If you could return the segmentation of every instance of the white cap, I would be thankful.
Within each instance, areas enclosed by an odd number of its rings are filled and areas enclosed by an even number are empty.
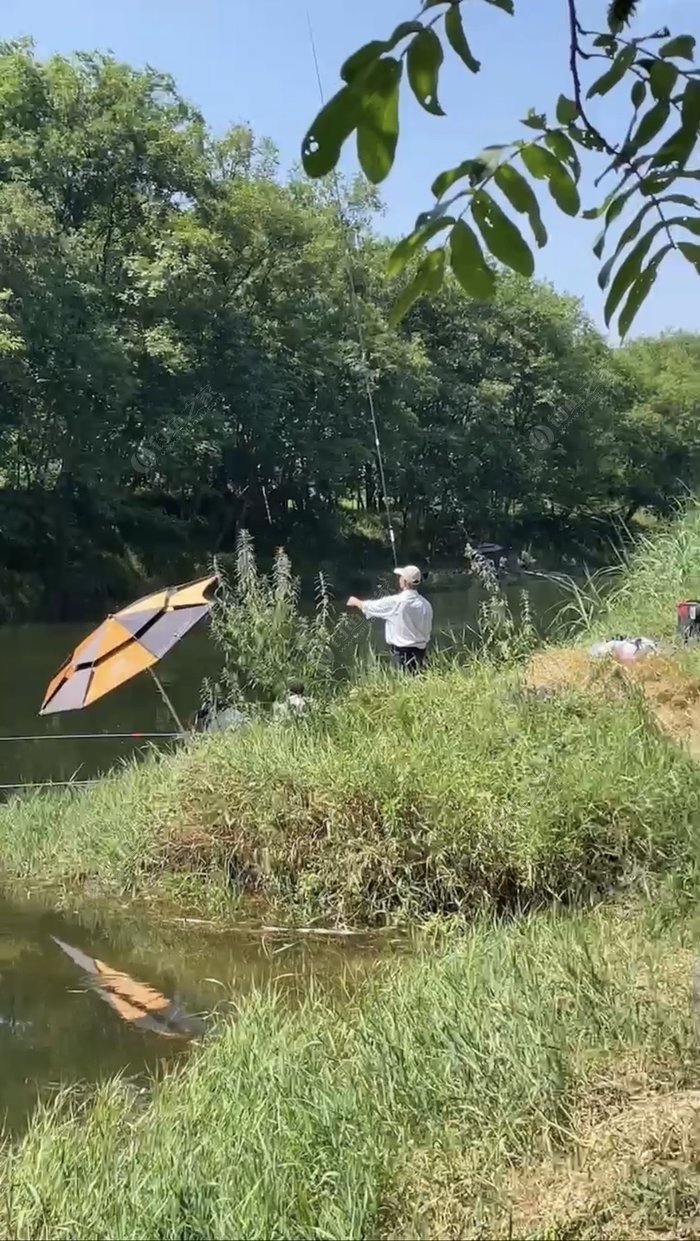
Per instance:
[[[422,579],[422,575],[420,569],[414,565],[409,565],[404,567],[394,569],[394,573],[404,579],[410,585],[415,586],[419,585]]]

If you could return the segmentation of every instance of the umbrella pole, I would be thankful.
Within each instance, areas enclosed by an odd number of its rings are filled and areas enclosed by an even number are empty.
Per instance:
[[[163,700],[178,728],[181,733],[185,735],[186,731],[176,711],[159,678],[151,667],[148,670]]]

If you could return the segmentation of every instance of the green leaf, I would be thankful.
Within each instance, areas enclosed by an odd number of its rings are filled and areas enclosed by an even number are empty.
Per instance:
[[[675,174],[658,174],[644,177],[638,187],[640,193],[644,196],[655,195],[657,196],[666,190],[675,178]]]
[[[431,187],[433,195],[438,199],[457,182],[465,177],[471,177],[476,172],[479,166],[474,159],[468,159],[456,166],[439,174]]]
[[[441,116],[445,115],[438,101],[439,72],[444,58],[441,42],[434,30],[426,28],[412,40],[408,47],[407,64],[409,83],[416,98],[423,108],[432,115]]]
[[[580,198],[575,183],[566,169],[547,148],[532,143],[521,147],[520,154],[528,170],[536,179],[547,179],[550,193],[561,210],[572,216],[578,214],[580,207]]]
[[[700,275],[700,245],[686,242],[678,242],[678,248],[685,258],[695,267],[698,274]]]
[[[529,277],[534,273],[534,259],[531,251],[519,230],[491,197],[484,190],[478,190],[472,198],[472,213],[474,220],[489,251],[504,264],[520,274]]]
[[[466,188],[451,196],[452,197],[436,203],[434,207],[429,211],[421,212],[418,216],[414,227],[414,231],[424,228],[436,220],[444,218],[448,213],[453,204],[467,195],[468,191]]]
[[[694,59],[694,52],[696,44],[696,39],[690,35],[680,35],[663,44],[659,49],[659,55],[663,58],[680,58],[688,60],[692,62]]]
[[[633,63],[636,57],[637,49],[634,45],[623,47],[616,55],[609,69],[594,82],[587,93],[587,98],[592,98],[598,95],[605,95],[619,83]]]
[[[575,180],[579,178],[581,170],[580,162],[574,146],[567,134],[561,131],[554,130],[548,132],[545,137],[545,142],[550,149],[561,162],[570,166]]]
[[[639,149],[647,145],[661,130],[667,122],[670,112],[670,101],[664,98],[657,101],[645,114],[641,119],[638,127],[632,138],[631,143],[635,149]]]
[[[649,70],[649,80],[653,95],[658,100],[670,98],[675,86],[678,76],[678,70],[676,66],[656,59]]]
[[[579,112],[577,105],[574,100],[560,94],[557,105],[556,114],[558,122],[563,125],[567,125],[573,122],[578,118]]]
[[[666,245],[657,253],[632,286],[625,305],[620,315],[618,323],[618,330],[622,340],[626,335],[636,315],[649,294],[657,277],[660,264],[668,252],[672,249],[672,245]]]
[[[399,133],[399,86],[402,74],[402,63],[394,58],[386,57],[376,62],[363,80],[360,117],[357,126],[357,144],[359,161],[363,171],[370,182],[377,184],[384,180],[393,166]]]
[[[386,40],[374,40],[369,42],[352,54],[343,64],[340,71],[341,78],[347,83],[355,81],[370,65],[384,54],[392,50],[398,43],[411,34],[420,32],[422,26],[417,22],[405,22],[397,26],[390,38]]]
[[[590,130],[571,125],[568,130],[569,136],[579,145],[588,150],[593,150],[601,152],[605,151],[605,146],[601,139],[595,134],[593,134]]]
[[[486,0],[486,2],[498,8],[512,16],[514,13],[514,4],[513,0]]]
[[[627,256],[619,268],[611,285],[604,309],[605,322],[608,327],[612,317],[628,289],[640,274],[643,262],[647,255],[653,241],[657,234],[664,226],[662,222],[658,222],[647,232]]]
[[[312,178],[317,178],[327,175],[336,167],[344,142],[357,127],[360,116],[359,98],[354,90],[346,85],[327,102],[315,118],[302,143],[302,161],[305,172]]]
[[[532,109],[530,109],[527,116],[520,122],[525,126],[532,129],[544,131],[547,127],[547,118],[545,114],[537,113]]]
[[[682,125],[684,129],[697,135],[700,124],[700,80],[692,78],[688,78],[682,98],[681,112]]]
[[[510,164],[502,164],[497,170],[494,177],[495,183],[511,204],[515,210],[528,216],[530,224],[537,243],[540,248],[546,244],[548,239],[546,230],[541,218],[539,203],[530,185],[517,169]]]
[[[646,98],[647,91],[645,82],[641,80],[636,80],[633,85],[631,92],[631,100],[635,109],[639,109],[643,104]]]
[[[613,255],[604,265],[599,274],[598,281],[601,289],[606,287],[612,267],[620,254],[638,235],[642,224],[647,214],[657,205],[653,202],[646,202],[621,235]],[[696,200],[687,195],[681,194],[667,195],[663,200],[662,207],[672,203],[686,206],[697,209],[698,205]]]
[[[393,307],[390,316],[390,323],[394,326],[398,325],[423,293],[433,294],[440,290],[444,276],[445,264],[445,248],[438,248],[429,252],[422,261],[415,275],[400,295]]]
[[[390,278],[394,278],[403,272],[406,266],[429,241],[441,231],[452,226],[455,222],[453,216],[443,216],[415,229],[411,234],[401,240],[392,251],[387,264],[387,271]]]
[[[349,84],[355,80],[372,63],[380,58],[387,51],[391,49],[388,40],[372,40],[360,48],[347,59],[341,67],[340,74],[343,81]]]
[[[445,15],[445,32],[451,47],[470,71],[475,74],[480,71],[481,64],[473,55],[469,46],[464,29],[460,5],[452,4]]]
[[[685,126],[681,126],[661,146],[651,161],[651,168],[665,167],[674,164],[685,165],[693,151],[697,138],[697,132],[689,131]]]
[[[493,296],[498,278],[485,259],[479,241],[472,229],[462,220],[458,220],[453,228],[450,240],[450,260],[452,270],[463,289],[470,295],[480,300],[488,300]]]
[[[615,263],[622,252],[638,235],[644,218],[653,205],[652,203],[646,203],[623,232],[612,255],[603,266],[598,275],[598,284],[601,289],[605,289]]]
[[[600,259],[605,249],[606,231],[604,228],[597,238],[592,248],[595,256]]]
[[[622,186],[618,186],[606,199],[600,207],[583,213],[583,219],[595,219],[605,215],[604,233],[611,225],[621,213],[630,197],[636,192],[636,185],[622,193],[618,193]]]

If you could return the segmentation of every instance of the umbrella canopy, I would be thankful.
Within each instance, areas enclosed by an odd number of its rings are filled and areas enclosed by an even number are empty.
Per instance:
[[[50,683],[40,711],[41,715],[82,709],[141,672],[149,669],[210,611],[213,601],[211,594],[220,579],[215,575],[180,586],[168,588],[145,597],[109,617],[77,647]]]

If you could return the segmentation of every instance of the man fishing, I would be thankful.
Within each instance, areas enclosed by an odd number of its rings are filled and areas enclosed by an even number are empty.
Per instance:
[[[347,607],[361,611],[368,620],[378,619],[385,621],[385,640],[391,651],[395,665],[400,669],[414,675],[420,672],[425,662],[427,649],[431,639],[433,616],[432,605],[418,591],[422,576],[420,571],[414,564],[393,570],[399,580],[399,593],[375,600],[363,601],[354,596],[348,598]]]

